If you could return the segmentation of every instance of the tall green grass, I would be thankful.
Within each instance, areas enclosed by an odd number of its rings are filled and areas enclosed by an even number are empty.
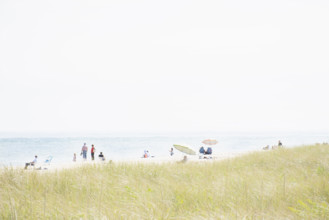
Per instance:
[[[329,219],[329,145],[320,145],[253,153],[242,157],[220,161],[201,163],[196,162],[178,163],[150,164],[109,163],[102,165],[88,165],[78,168],[51,172],[29,171],[7,168],[0,171],[0,219]]]

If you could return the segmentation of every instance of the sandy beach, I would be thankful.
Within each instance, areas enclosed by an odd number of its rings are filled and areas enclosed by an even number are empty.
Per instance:
[[[71,169],[87,165],[101,165],[109,163],[125,163],[132,164],[137,163],[150,164],[154,163],[158,164],[167,163],[178,163],[183,162],[187,163],[190,162],[205,163],[209,163],[222,160],[234,158],[245,155],[254,151],[248,152],[224,152],[211,155],[186,155],[181,153],[177,153],[172,156],[161,156],[163,157],[152,156],[148,158],[142,158],[142,157],[134,159],[110,159],[103,161],[101,161],[97,158],[93,161],[90,160],[90,158],[85,161],[81,158],[78,158],[76,162],[71,161],[64,163],[52,163],[50,164],[38,163],[34,169],[30,167],[26,170],[32,170],[53,171],[57,171],[65,169]],[[22,166],[17,166],[14,168],[23,168],[23,164]],[[184,160],[184,156],[186,156],[186,160]]]

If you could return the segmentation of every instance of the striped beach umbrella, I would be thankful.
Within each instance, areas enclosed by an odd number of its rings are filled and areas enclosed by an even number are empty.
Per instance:
[[[213,139],[205,139],[207,140],[203,140],[202,143],[208,145],[215,145],[219,142],[217,140]]]

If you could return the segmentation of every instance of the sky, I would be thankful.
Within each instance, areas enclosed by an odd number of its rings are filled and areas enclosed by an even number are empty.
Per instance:
[[[160,1],[150,0],[30,0],[0,0],[0,132],[160,132],[251,131],[329,131],[329,104],[328,100],[329,58],[329,0],[279,0],[273,1],[251,0],[217,0],[213,1],[173,0]]]

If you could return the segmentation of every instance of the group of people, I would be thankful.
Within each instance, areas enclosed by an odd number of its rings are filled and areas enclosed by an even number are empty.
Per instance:
[[[85,142],[83,146],[82,147],[80,156],[81,155],[82,155],[84,160],[87,160],[88,147]],[[208,147],[206,151],[202,145],[199,150],[199,153],[205,155],[211,155],[212,153],[212,148],[210,147]],[[25,164],[25,169],[26,169],[30,166],[35,166],[36,162],[37,164],[38,157],[36,154],[34,160]],[[91,146],[90,154],[91,152],[91,159],[93,160],[95,159],[95,155],[96,149],[93,143]],[[283,147],[282,143],[279,139],[277,146],[272,146],[272,149],[281,148]],[[143,156],[143,158],[149,158],[150,156],[149,151],[147,150],[145,150]],[[101,161],[105,161],[105,157],[101,151],[100,154],[98,156]],[[169,152],[172,157],[174,154],[174,150],[172,147]],[[77,153],[74,153],[73,160],[73,162],[76,162],[77,159],[76,154]],[[262,149],[265,150],[269,150],[270,148],[270,146],[268,144],[267,146]]]
[[[282,148],[283,146],[281,141],[279,139],[278,144],[277,146],[272,146],[272,150],[279,148]],[[268,145],[264,147],[263,146],[263,150],[269,150],[270,148],[270,146]]]
[[[88,147],[85,142],[84,145],[82,147],[80,155],[82,155],[84,160],[87,160],[87,157]],[[96,149],[94,145],[95,144],[92,144],[91,151],[90,150],[91,155],[91,159],[93,160],[95,159],[95,155]],[[98,156],[100,160],[105,161],[105,158],[102,152],[100,152],[100,154]],[[75,163],[76,161],[76,153],[74,153],[73,160]]]
[[[79,155],[82,155],[84,160],[87,160],[87,156],[88,148],[85,142],[81,150],[81,154]],[[36,154],[35,157],[33,161],[25,163],[25,165],[24,169],[26,169],[30,166],[36,167],[35,166],[38,160],[38,156]],[[94,145],[92,143],[91,152],[90,150],[92,160],[96,159],[95,158],[95,155],[96,149]],[[105,157],[103,153],[101,151],[100,154],[98,156],[101,161],[105,161]],[[75,154],[74,152],[73,158],[73,162],[76,162],[77,160],[76,152]]]
[[[209,147],[207,149],[206,151],[205,149],[202,145],[199,150],[199,153],[202,154],[207,155],[211,155],[212,153],[212,149],[213,148]]]
[[[209,147],[207,149],[206,151],[205,149],[202,145],[199,150],[199,153],[202,154],[207,155],[211,155],[212,153],[212,149],[213,148]],[[170,156],[173,156],[174,154],[174,149],[172,148],[168,151],[170,152]]]

